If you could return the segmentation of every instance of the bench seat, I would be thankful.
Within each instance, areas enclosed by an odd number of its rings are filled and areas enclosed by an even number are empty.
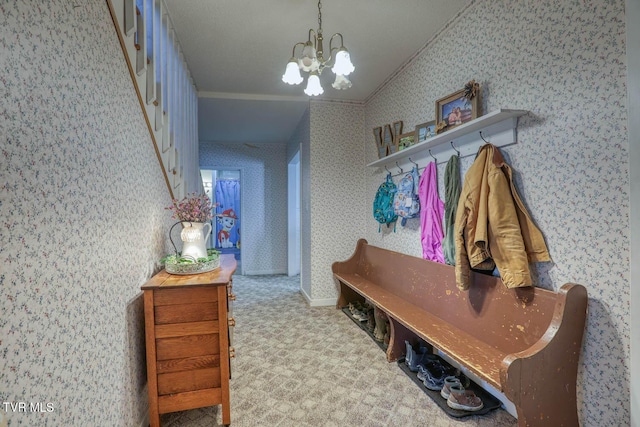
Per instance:
[[[463,330],[448,323],[411,303],[406,301],[357,274],[342,274],[335,277],[349,284],[364,298],[378,307],[393,319],[397,321],[429,343],[442,351],[499,390],[501,389],[500,380],[500,364],[507,354],[477,339]],[[466,355],[464,359],[455,355]],[[404,345],[404,341],[401,341],[400,346]],[[393,348],[393,342],[388,347]],[[392,356],[393,361],[398,358]]]

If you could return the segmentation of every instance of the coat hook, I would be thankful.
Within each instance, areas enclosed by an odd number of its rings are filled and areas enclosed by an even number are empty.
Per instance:
[[[450,142],[450,143],[452,147],[457,154],[459,156],[460,156],[460,152],[454,145],[453,141]]]
[[[413,161],[412,160],[409,156],[408,160],[417,167],[419,167],[417,163]]]
[[[428,151],[430,156],[434,159],[437,164],[437,158],[435,158],[431,152],[430,148]]]
[[[482,131],[479,131],[480,136],[481,138],[485,143],[489,144],[490,142],[486,140],[482,134]]]
[[[403,169],[399,166],[397,161],[396,160],[396,165],[400,171],[400,173],[403,173]]]

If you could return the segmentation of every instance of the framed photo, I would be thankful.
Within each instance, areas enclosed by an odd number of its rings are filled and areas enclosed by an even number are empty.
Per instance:
[[[402,150],[411,146],[415,144],[415,132],[409,132],[411,133],[400,134],[397,139],[398,139],[398,151]]]
[[[417,125],[415,129],[415,143],[419,143],[424,141],[436,135],[436,121],[432,121]]]
[[[441,131],[445,131],[470,121],[478,117],[478,100],[479,96],[475,96],[469,101],[465,96],[465,90],[462,89],[436,101],[436,123],[442,125],[443,121],[445,126]]]

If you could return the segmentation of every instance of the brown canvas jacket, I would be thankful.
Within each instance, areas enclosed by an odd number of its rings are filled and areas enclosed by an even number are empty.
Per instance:
[[[532,282],[529,267],[530,262],[551,261],[542,233],[533,222],[522,202],[513,183],[511,168],[505,162],[498,148],[489,143],[480,148],[476,159],[466,174],[456,213],[455,230],[456,262],[456,282],[459,289],[466,290],[471,286],[470,269],[492,270],[496,266],[505,285],[509,288],[531,286]]]

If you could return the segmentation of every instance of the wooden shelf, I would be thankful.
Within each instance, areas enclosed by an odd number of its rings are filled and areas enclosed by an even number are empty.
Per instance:
[[[500,147],[517,143],[517,118],[529,112],[524,110],[499,109],[445,132],[405,149],[370,163],[366,166],[373,167],[396,166],[396,161],[399,167],[412,167],[409,158],[423,167],[435,157],[438,163],[447,162],[451,155],[457,154],[453,146],[459,151],[461,157],[475,154],[480,147],[486,143],[480,136],[480,131],[485,139],[494,145]]]

